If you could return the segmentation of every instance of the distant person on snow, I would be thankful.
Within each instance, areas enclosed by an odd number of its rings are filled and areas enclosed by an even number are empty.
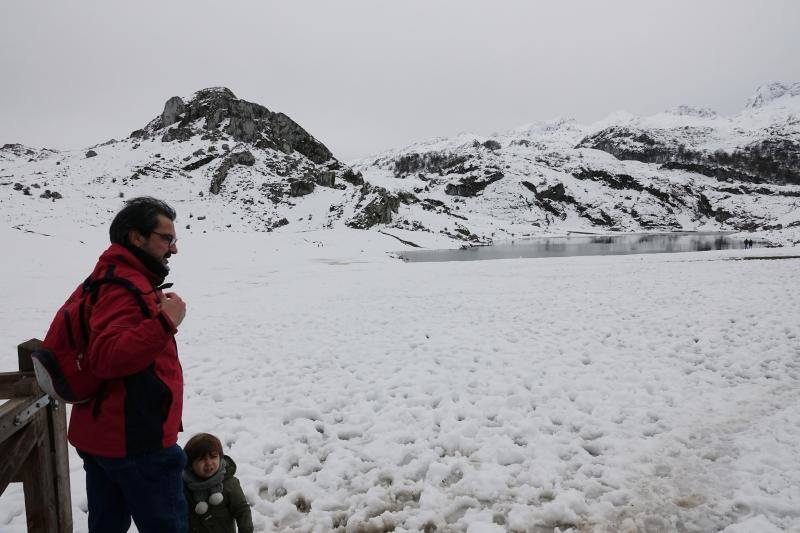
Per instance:
[[[217,437],[206,433],[194,435],[184,447],[187,458],[187,465],[183,473],[184,490],[189,509],[189,532],[194,533],[236,533],[252,533],[254,530],[250,508],[242,489],[239,480],[235,477],[236,465],[232,458],[223,454],[222,444]]]
[[[110,246],[99,258],[92,277],[114,276],[129,281],[142,296],[118,284],[104,284],[100,288],[88,319],[89,333],[88,349],[85,355],[89,371],[104,381],[99,393],[88,402],[75,404],[71,413],[68,438],[85,463],[89,533],[120,533],[128,531],[132,518],[141,533],[185,533],[187,508],[182,489],[181,474],[186,463],[185,453],[176,443],[181,424],[183,396],[183,379],[174,336],[186,313],[186,305],[176,293],[163,293],[161,286],[169,272],[168,259],[178,252],[174,222],[177,214],[168,204],[153,198],[143,197],[130,199],[110,224]]]

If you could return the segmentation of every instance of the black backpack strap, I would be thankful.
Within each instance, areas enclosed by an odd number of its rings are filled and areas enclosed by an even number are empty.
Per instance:
[[[129,280],[124,278],[114,276],[115,265],[110,265],[105,275],[101,278],[94,280],[90,276],[84,281],[83,286],[84,296],[88,293],[92,304],[95,304],[99,296],[99,291],[102,285],[107,284],[112,284],[121,286],[125,288],[134,295],[135,298],[144,318],[151,318],[151,312],[144,298],[144,293]],[[102,403],[106,394],[108,382],[103,380],[93,400],[92,414],[95,419],[99,416]],[[81,329],[85,343],[88,347],[89,339],[89,330],[87,321],[85,305],[87,298],[85,296],[80,304],[80,311]]]
[[[142,313],[145,318],[151,318],[151,312],[144,298],[142,291],[129,280],[124,278],[114,276],[115,265],[110,265],[106,273],[102,278],[95,280],[89,282],[88,286],[91,293],[91,298],[92,304],[96,303],[99,295],[99,289],[104,284],[112,284],[121,286],[125,288],[133,294]],[[86,290],[86,282],[84,282],[84,290]]]

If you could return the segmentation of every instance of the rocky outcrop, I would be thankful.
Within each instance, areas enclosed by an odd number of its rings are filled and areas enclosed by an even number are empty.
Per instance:
[[[646,192],[656,197],[660,201],[669,204],[674,201],[670,194],[650,185],[645,186],[639,183],[636,179],[629,175],[625,174],[615,174],[602,170],[586,168],[581,168],[571,174],[576,178],[580,180],[590,180],[598,182],[612,189],[619,190],[630,190],[640,192]]]
[[[695,172],[724,181],[741,181],[755,183],[800,184],[800,141],[785,135],[776,135],[757,140],[729,152],[721,149],[711,152],[688,148],[677,132],[665,130],[646,130],[624,126],[613,126],[586,137],[578,144],[576,148],[593,148],[612,154],[618,159],[660,164],[664,169],[677,169]],[[693,133],[701,138],[706,132],[701,130]]]
[[[185,106],[183,100],[177,96],[169,98],[165,104],[165,106],[161,116],[162,127],[166,127],[171,125],[178,121],[180,117],[185,111]]]
[[[469,158],[468,156],[437,152],[430,152],[426,153],[411,153],[400,156],[394,162],[394,176],[400,178],[419,172],[445,174],[450,170],[466,162]]]
[[[397,214],[401,202],[399,196],[389,193],[386,189],[379,187],[373,187],[366,183],[362,189],[362,193],[361,202],[367,201],[366,206],[361,209],[356,216],[347,222],[347,226],[357,229],[367,229],[379,224],[387,224],[393,221],[393,214]]]
[[[213,194],[219,194],[219,193],[228,173],[233,166],[236,165],[252,166],[255,162],[253,154],[246,150],[240,152],[232,153],[225,158],[220,166],[219,166],[212,179],[209,190]]]
[[[313,181],[302,179],[304,180],[296,180],[290,183],[290,196],[295,197],[299,197],[304,196],[310,194],[314,191],[315,187],[315,183]]]
[[[670,142],[665,139],[658,138],[646,130],[624,126],[612,126],[585,137],[575,148],[591,148],[601,150],[611,154],[621,160],[634,160],[649,163],[663,163],[673,160],[678,143]]]
[[[228,158],[233,164],[237,164],[247,166],[253,166],[255,162],[255,158],[253,154],[248,150],[244,150],[237,152],[231,153]]]
[[[272,112],[264,106],[238,99],[228,88],[210,88],[199,91],[187,103],[177,97],[173,97],[168,100],[161,115],[142,130],[138,130],[131,136],[140,137],[148,137],[161,133],[163,142],[188,140],[196,135],[213,138],[223,132],[237,141],[278,149],[288,154],[296,151],[315,163],[323,163],[333,159],[331,152],[323,145],[285,114]]]
[[[357,172],[353,170],[348,168],[341,175],[341,179],[353,185],[360,186],[364,185],[364,180],[363,176],[361,172]]]
[[[487,186],[503,178],[504,174],[498,170],[481,177],[471,176],[464,177],[458,183],[452,184],[447,184],[444,193],[453,196],[473,197],[484,190]]]
[[[208,155],[197,160],[182,167],[182,170],[187,171],[192,171],[198,169],[216,159],[217,155]]]

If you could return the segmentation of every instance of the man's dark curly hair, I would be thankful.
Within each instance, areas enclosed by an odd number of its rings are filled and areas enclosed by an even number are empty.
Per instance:
[[[158,224],[158,215],[162,215],[173,221],[176,219],[176,213],[174,209],[163,201],[150,197],[138,197],[126,201],[125,206],[115,217],[111,224],[109,232],[111,242],[123,245],[128,243],[128,233],[132,230],[136,230],[144,236],[149,236],[155,229]]]

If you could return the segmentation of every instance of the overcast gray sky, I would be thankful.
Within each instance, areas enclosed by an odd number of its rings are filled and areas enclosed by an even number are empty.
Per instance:
[[[711,107],[723,114],[737,113],[757,86],[769,81],[800,81],[800,2],[794,0],[552,1],[397,0],[283,1],[88,1],[60,2],[1,0],[0,11],[0,143],[19,142],[37,147],[80,148],[112,138],[123,138],[159,114],[170,95],[186,96],[201,88],[223,85],[239,97],[288,114],[345,161],[436,136],[450,136],[465,131],[486,134],[560,116],[591,122],[619,109],[647,115],[681,104]]]

